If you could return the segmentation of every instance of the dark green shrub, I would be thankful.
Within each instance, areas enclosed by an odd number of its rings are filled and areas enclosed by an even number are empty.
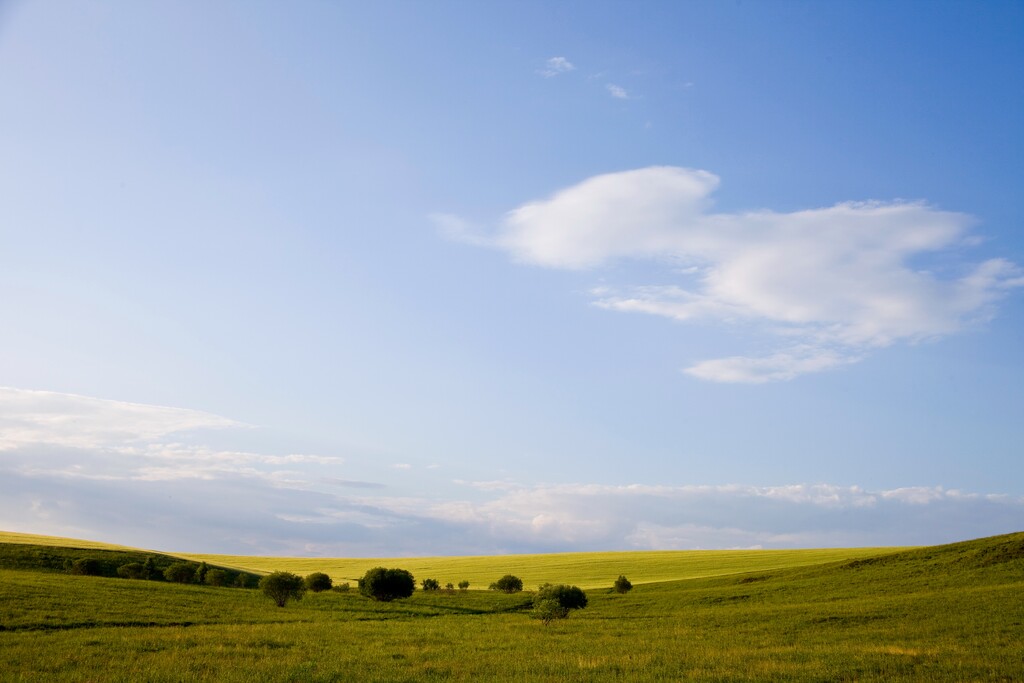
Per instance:
[[[458,587],[461,590],[467,590],[470,585],[470,583],[468,580],[464,580],[459,582]]]
[[[547,599],[552,599],[557,601],[560,605],[568,610],[585,608],[588,604],[588,600],[585,593],[579,587],[560,584],[556,585],[546,584],[539,588],[535,601],[541,601]]]
[[[349,582],[344,582],[334,587],[333,591],[342,592],[349,592],[351,587]]]
[[[144,571],[144,579],[153,579],[153,580],[162,578],[162,574],[156,567],[154,556],[148,556],[143,565]]]
[[[313,592],[321,592],[330,590],[333,584],[331,578],[327,574],[320,572],[314,572],[305,577],[304,582],[306,588]]]
[[[540,620],[546,625],[555,619],[567,618],[571,610],[585,608],[588,603],[585,593],[576,586],[544,584],[540,586],[537,594],[534,599],[532,617]]]
[[[195,583],[202,584],[206,583],[205,579],[208,572],[209,568],[205,561],[202,561],[196,570],[194,578]]]
[[[188,562],[181,562],[172,564],[165,569],[163,573],[166,580],[178,583],[191,583],[194,579],[196,572],[196,565]]]
[[[440,583],[435,579],[429,578],[423,580],[421,585],[424,591],[435,591],[440,589]]]
[[[226,570],[214,568],[208,570],[205,575],[205,584],[211,586],[220,587],[229,585],[231,576]]]
[[[119,577],[130,579],[144,579],[148,578],[144,564],[139,562],[133,562],[122,565],[117,568],[117,573]]]
[[[613,587],[616,592],[622,594],[629,592],[632,588],[632,584],[624,575],[620,575],[614,583]]]
[[[275,572],[259,579],[259,587],[264,593],[273,600],[278,607],[284,607],[289,599],[301,600],[305,591],[304,580],[300,576],[287,572]]]
[[[513,593],[522,591],[523,587],[523,583],[521,579],[511,574],[507,574],[489,586],[490,590],[496,590],[508,593]]]
[[[72,562],[69,570],[70,574],[81,575],[98,576],[102,574],[102,563],[98,560],[94,558],[79,558]]]
[[[450,582],[448,582],[445,586],[445,591],[449,593],[450,593],[454,592],[454,588],[455,588],[454,584]]]
[[[409,597],[413,593],[415,586],[415,581],[412,574],[406,570],[400,569],[386,569],[381,566],[368,570],[358,583],[360,593],[368,597],[384,602]]]

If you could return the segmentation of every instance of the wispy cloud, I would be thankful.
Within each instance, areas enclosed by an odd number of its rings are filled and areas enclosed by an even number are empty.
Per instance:
[[[626,90],[621,86],[609,83],[610,84],[606,84],[606,88],[609,93],[613,98],[620,99],[629,99],[629,96]]]
[[[270,454],[211,447],[205,438],[211,431],[240,433],[251,431],[252,426],[227,418],[197,410],[110,400],[64,393],[9,388],[0,388],[0,453],[4,453],[6,466],[29,476],[46,476],[74,479],[160,481],[233,477],[258,478],[284,485],[294,485],[298,481],[289,470],[311,466],[336,466],[344,463],[341,457],[310,454]]]
[[[549,78],[570,72],[575,70],[576,68],[569,60],[561,56],[557,56],[548,59],[545,63],[544,67],[537,72],[543,76]]]
[[[872,350],[898,343],[940,338],[992,318],[995,303],[1011,289],[1024,285],[1024,273],[1014,264],[1000,257],[937,272],[909,264],[930,252],[962,250],[970,245],[971,216],[934,208],[923,202],[852,202],[786,213],[764,210],[739,213],[713,213],[709,200],[720,179],[710,172],[673,167],[652,167],[591,177],[544,200],[530,202],[508,213],[496,235],[476,240],[504,250],[520,262],[561,269],[595,269],[621,259],[644,260],[659,266],[669,265],[674,285],[603,287],[595,293],[594,305],[610,310],[652,314],[680,321],[715,321],[780,339],[778,348],[769,354],[701,360],[684,369],[693,377],[710,381],[755,383],[782,380],[855,363]]]

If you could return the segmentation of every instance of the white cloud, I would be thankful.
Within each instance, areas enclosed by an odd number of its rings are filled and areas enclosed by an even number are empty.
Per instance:
[[[620,99],[629,99],[629,96],[626,90],[620,86],[614,84],[606,84],[606,88],[609,93],[613,98]]]
[[[599,289],[593,304],[610,310],[647,313],[682,321],[702,320],[742,325],[784,340],[777,350],[762,356],[740,356],[700,361],[685,369],[692,377],[719,382],[762,382],[783,380],[856,362],[869,351],[899,342],[913,343],[952,334],[993,316],[993,304],[1010,289],[1024,285],[1024,275],[1016,265],[998,257],[952,272],[934,272],[910,264],[925,254],[967,247],[972,218],[964,214],[939,210],[921,202],[847,202],[828,207],[784,213],[763,210],[740,213],[713,213],[709,199],[720,180],[710,172],[673,167],[651,167],[593,177],[542,200],[528,203],[508,213],[494,237],[476,239],[507,251],[516,261],[553,268],[572,269],[596,268],[623,259],[645,260],[670,269],[674,284]]]
[[[76,448],[92,448],[111,445],[128,446],[178,433],[204,429],[239,428],[246,427],[243,423],[200,411],[101,399],[70,394],[0,387],[0,451],[11,450],[28,445],[46,445]]]
[[[209,480],[230,477],[258,478],[281,485],[296,486],[301,480],[275,468],[340,465],[345,461],[340,457],[309,454],[267,454],[211,447],[202,438],[210,431],[251,431],[249,425],[217,415],[188,409],[125,402],[55,392],[26,390],[0,387],[0,451],[8,468],[29,476],[45,476],[66,479],[161,481],[188,479]]]
[[[557,76],[577,69],[570,61],[565,58],[560,56],[549,58],[545,63],[545,67],[538,71],[540,74],[548,78]]]

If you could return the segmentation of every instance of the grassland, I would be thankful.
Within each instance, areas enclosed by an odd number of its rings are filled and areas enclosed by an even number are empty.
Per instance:
[[[288,571],[303,575],[316,571],[327,573],[335,582],[354,581],[372,567],[378,566],[406,568],[417,578],[435,578],[443,585],[468,580],[473,587],[484,588],[504,574],[511,573],[523,579],[525,587],[530,588],[547,582],[556,583],[569,581],[586,589],[609,587],[619,574],[627,575],[634,584],[659,582],[798,567],[874,556],[901,549],[885,548],[697,551],[605,552],[488,556],[405,558],[284,558],[222,555],[181,554],[189,559],[258,572]]]
[[[417,593],[408,600],[380,605],[351,592],[318,593],[281,610],[256,591],[76,576],[25,570],[0,570],[0,650],[5,658],[0,681],[96,680],[359,681],[646,681],[650,680],[741,681],[787,680],[800,681],[1020,681],[1024,673],[1024,533],[945,546],[881,553],[804,566],[744,571],[739,565],[720,575],[639,584],[626,596],[591,588],[589,607],[547,627],[527,617],[529,595],[506,595],[485,591]],[[575,575],[561,575],[558,580],[581,584]],[[640,564],[621,573],[637,577]]]

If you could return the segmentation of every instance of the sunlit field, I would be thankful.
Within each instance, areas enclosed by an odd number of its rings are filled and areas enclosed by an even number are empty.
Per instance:
[[[468,579],[472,587],[485,588],[498,577],[509,572],[522,578],[527,589],[548,582],[553,583],[569,581],[584,588],[609,587],[618,575],[625,574],[635,583],[648,583],[796,567],[872,556],[900,549],[857,548],[851,549],[611,552],[459,557],[346,559],[342,558],[284,558],[220,555],[180,554],[190,559],[255,571],[289,571],[303,575],[316,571],[326,572],[337,582],[354,581],[374,566],[395,566],[407,569],[418,579],[435,577],[442,585]]]
[[[1024,533],[946,546],[870,554],[802,566],[766,569],[741,552],[721,575],[646,583],[634,579],[635,589],[623,595],[591,583],[588,607],[546,626],[530,617],[531,593],[507,594],[484,590],[416,592],[409,599],[379,604],[352,591],[313,594],[279,609],[258,590],[69,575],[53,571],[0,569],[0,646],[5,656],[2,680],[304,681],[539,680],[800,680],[1024,680]],[[611,554],[618,569],[631,578],[643,576],[643,554]],[[530,557],[485,558],[495,570],[529,568]],[[548,564],[532,569],[534,578],[582,564]],[[582,585],[591,574],[560,573],[557,580]],[[696,575],[731,555],[710,552]],[[444,565],[421,561],[444,583]]]

